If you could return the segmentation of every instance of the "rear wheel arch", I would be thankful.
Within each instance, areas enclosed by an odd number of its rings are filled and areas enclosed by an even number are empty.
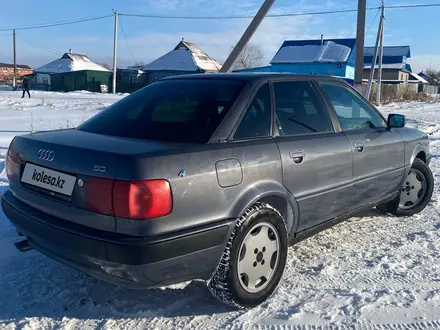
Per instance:
[[[292,207],[285,197],[278,195],[268,195],[259,199],[258,202],[264,203],[269,205],[276,209],[282,216],[286,223],[288,232],[289,234],[292,230],[295,222],[294,217],[295,216]]]
[[[298,226],[299,212],[298,204],[295,198],[282,186],[275,184],[269,184],[266,183],[260,186],[256,186],[251,189],[247,190],[247,192],[239,198],[232,208],[232,215],[237,218],[241,217],[250,207],[259,202],[265,203],[276,209],[282,216],[284,218],[289,236],[293,234]],[[255,194],[256,190],[260,192],[259,194]]]

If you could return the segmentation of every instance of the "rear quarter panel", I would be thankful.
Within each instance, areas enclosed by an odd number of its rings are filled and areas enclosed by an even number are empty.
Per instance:
[[[170,182],[173,198],[173,212],[167,216],[151,220],[137,221],[122,219],[116,219],[116,231],[122,233],[141,236],[154,236],[188,229],[199,226],[210,225],[226,220],[237,219],[245,209],[253,200],[269,191],[276,191],[283,193],[281,164],[280,155],[276,144],[272,138],[261,141],[211,144],[206,146],[205,150],[201,150],[151,158],[139,159],[128,168],[136,169],[129,173],[136,173],[137,178],[132,177],[127,179],[165,178]],[[186,176],[179,176],[183,169]]]

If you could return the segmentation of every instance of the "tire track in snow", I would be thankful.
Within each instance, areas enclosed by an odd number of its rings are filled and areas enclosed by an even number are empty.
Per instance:
[[[357,324],[350,326],[346,326],[330,325],[326,326],[318,325],[278,325],[256,326],[251,329],[266,330],[327,330],[352,329],[362,329],[377,330],[400,329],[436,329],[440,328],[440,321],[427,321],[425,322],[401,323],[377,324]]]

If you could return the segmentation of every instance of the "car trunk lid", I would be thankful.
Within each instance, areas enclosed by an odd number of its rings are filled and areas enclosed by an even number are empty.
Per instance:
[[[172,152],[173,149],[180,148],[179,144],[131,139],[94,134],[73,129],[69,130],[43,132],[22,136],[17,136],[11,145],[10,153],[18,164],[17,173],[11,181],[11,190],[24,202],[42,211],[62,218],[66,220],[101,229],[115,231],[115,222],[112,212],[104,213],[94,213],[93,209],[103,206],[95,204],[105,199],[102,195],[108,195],[111,202],[112,186],[107,185],[100,188],[101,180],[110,180],[118,178],[118,171],[127,178],[127,173],[133,173],[132,180],[136,180],[136,159]],[[90,184],[94,184],[94,189],[90,189]],[[96,221],[92,220],[95,215]]]

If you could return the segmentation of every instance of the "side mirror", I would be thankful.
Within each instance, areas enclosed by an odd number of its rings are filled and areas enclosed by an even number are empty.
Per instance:
[[[394,114],[389,114],[387,121],[387,124],[388,128],[401,128],[405,127],[406,123],[406,118],[404,115]]]

